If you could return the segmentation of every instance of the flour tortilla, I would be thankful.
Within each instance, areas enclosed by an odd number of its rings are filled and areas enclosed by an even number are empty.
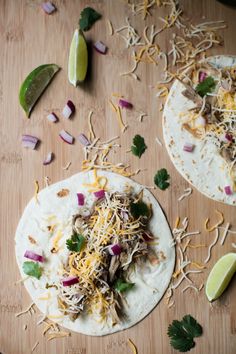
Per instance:
[[[181,94],[185,88],[181,82],[176,80],[171,88],[164,108],[163,117],[163,134],[167,150],[172,161],[176,168],[183,177],[197,189],[208,197],[221,202],[232,205],[236,205],[236,195],[225,195],[224,186],[232,184],[227,169],[227,165],[223,157],[220,156],[215,145],[210,143],[204,144],[203,140],[200,140],[194,137],[188,132],[181,128],[181,121],[179,118],[180,113],[186,112],[196,105]],[[236,65],[236,56],[216,56],[207,58],[207,62],[216,68],[232,67]],[[186,142],[192,142],[195,146],[194,152],[190,153],[183,151],[183,147]]]
[[[55,288],[45,289],[45,284],[60,279],[61,276],[56,272],[62,268],[62,262],[65,263],[68,257],[68,251],[65,245],[65,240],[71,236],[71,230],[68,224],[70,217],[78,212],[77,198],[76,193],[81,192],[86,194],[87,192],[83,184],[94,182],[94,176],[93,172],[82,172],[48,187],[41,191],[38,195],[39,205],[33,198],[27,205],[17,228],[15,239],[16,243],[15,249],[17,261],[22,277],[26,277],[22,269],[23,262],[27,260],[23,255],[26,249],[32,250],[32,244],[29,242],[28,235],[33,236],[37,241],[39,249],[43,249],[43,253],[47,260],[43,265],[43,274],[39,281],[35,278],[31,277],[24,281],[25,286],[37,307],[52,320],[64,327],[74,331],[89,335],[100,336],[116,332],[131,327],[144,318],[158,303],[161,299],[167,288],[171,278],[175,262],[175,248],[171,246],[172,240],[172,235],[165,217],[161,208],[156,200],[150,192],[137,183],[132,180],[110,172],[102,172],[98,174],[107,177],[108,181],[108,189],[112,191],[124,192],[127,185],[132,186],[136,194],[143,190],[143,200],[152,204],[153,216],[150,222],[150,229],[154,236],[158,238],[158,246],[153,247],[164,252],[166,259],[158,265],[152,266],[150,265],[143,269],[138,269],[130,279],[135,283],[135,287],[127,293],[126,297],[128,306],[125,310],[127,317],[125,321],[112,327],[107,323],[99,323],[90,315],[86,314],[82,314],[73,322],[66,316],[62,316],[57,304],[57,291]],[[58,244],[63,248],[60,252],[53,254],[50,251],[52,247],[52,237],[50,238],[45,230],[47,224],[43,222],[50,215],[56,215],[58,220],[63,224],[63,237]],[[64,188],[70,191],[69,195],[62,198],[58,198],[57,193]],[[39,297],[46,297],[49,292],[51,297],[49,300],[40,300]]]

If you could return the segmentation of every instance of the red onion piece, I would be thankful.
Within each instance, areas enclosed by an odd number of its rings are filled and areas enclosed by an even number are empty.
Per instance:
[[[128,221],[129,217],[127,212],[123,210],[121,210],[121,215],[124,221]]]
[[[79,206],[83,206],[84,204],[84,199],[85,201],[84,194],[80,193],[77,193],[78,203]]]
[[[207,75],[207,73],[200,71],[199,74],[199,82],[201,83],[202,82],[206,79]]]
[[[227,185],[229,186],[225,186],[224,188],[226,196],[227,195],[232,195],[233,193],[231,187],[232,186]]]
[[[147,242],[153,241],[154,237],[148,233],[146,232],[145,231],[142,235],[143,239]]]
[[[36,137],[29,135],[22,135],[22,146],[26,148],[28,148],[35,149],[37,144],[39,141],[40,140]]]
[[[56,8],[53,3],[52,3],[48,1],[49,2],[45,2],[41,4],[41,6],[45,13],[49,14],[49,15],[53,13],[56,9]]]
[[[120,99],[119,102],[119,106],[122,108],[132,109],[133,108],[133,104],[123,99]]]
[[[113,256],[118,255],[120,254],[122,250],[120,245],[118,244],[113,244],[112,246],[111,244],[108,248],[109,253]]]
[[[69,118],[75,111],[75,107],[72,101],[68,100],[67,103],[63,109],[62,114],[63,115],[65,119],[69,119]]]
[[[94,45],[95,50],[101,54],[104,54],[102,55],[106,54],[107,49],[106,45],[104,45],[101,41],[97,41]]]
[[[32,251],[26,250],[24,254],[24,257],[32,260],[40,262],[44,262],[45,260],[43,256],[36,253]]]
[[[89,146],[91,143],[84,134],[81,133],[78,137],[79,142],[83,145],[85,146]]]
[[[184,145],[183,150],[187,152],[193,152],[193,151],[195,147],[195,145],[191,143],[186,142]]]
[[[74,276],[70,276],[68,277],[63,279],[62,282],[63,286],[70,286],[78,283],[79,281],[78,277]]]
[[[52,152],[49,152],[46,157],[47,158],[43,161],[43,165],[47,165],[51,163],[53,159],[54,156]]]
[[[63,141],[69,144],[73,144],[74,140],[74,138],[68,133],[64,130],[61,130],[59,134],[59,135]]]
[[[233,137],[230,133],[226,133],[225,135],[225,139],[229,142],[232,142],[233,138]]]
[[[105,190],[100,190],[95,192],[94,193],[95,197],[99,199],[106,197],[105,196]]]
[[[55,113],[53,112],[51,113],[47,116],[47,119],[51,122],[55,123],[59,120]]]

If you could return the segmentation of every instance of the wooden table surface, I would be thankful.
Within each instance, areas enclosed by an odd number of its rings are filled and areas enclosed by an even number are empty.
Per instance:
[[[175,169],[168,156],[165,147],[160,147],[155,141],[156,135],[162,140],[160,101],[155,97],[156,91],[152,88],[161,76],[161,67],[145,64],[140,65],[138,71],[141,81],[136,81],[130,77],[122,77],[118,75],[131,67],[131,51],[124,49],[123,39],[116,35],[110,37],[105,19],[110,19],[115,29],[122,26],[128,14],[136,30],[143,31],[144,23],[140,15],[133,17],[124,1],[114,0],[92,0],[88,1],[64,0],[55,0],[58,11],[51,16],[45,15],[39,7],[40,1],[0,0],[0,143],[1,230],[0,235],[1,244],[0,251],[0,353],[5,354],[29,354],[35,343],[40,341],[34,353],[47,354],[117,354],[132,353],[126,339],[131,338],[136,345],[140,354],[163,354],[176,352],[170,347],[166,331],[173,319],[180,319],[186,314],[191,314],[203,325],[204,335],[196,340],[196,346],[190,353],[219,354],[234,354],[236,349],[236,283],[235,278],[226,293],[212,307],[207,301],[204,290],[198,294],[191,290],[181,292],[186,283],[180,286],[174,294],[175,306],[168,309],[163,299],[148,317],[135,326],[125,331],[100,338],[72,333],[71,337],[48,342],[42,335],[42,327],[36,325],[38,314],[32,317],[28,314],[15,319],[15,314],[28,306],[31,301],[22,284],[14,285],[19,278],[14,251],[14,233],[24,208],[34,192],[34,181],[38,179],[41,189],[44,185],[44,177],[48,176],[54,182],[64,179],[81,170],[83,155],[81,147],[78,142],[71,146],[63,143],[58,137],[58,132],[63,128],[75,136],[82,132],[88,133],[87,117],[89,110],[94,109],[93,121],[96,135],[103,139],[107,139],[120,134],[121,149],[111,155],[110,160],[116,163],[123,162],[130,164],[133,171],[139,168],[146,169],[133,178],[146,185],[153,185],[153,176],[159,168],[166,167],[171,176],[171,187],[164,192],[155,189],[154,194],[162,206],[172,228],[177,216],[190,218],[190,231],[199,229],[203,232],[198,237],[199,243],[211,244],[215,234],[204,232],[203,222],[209,216],[213,223],[216,219],[215,208],[223,212],[226,220],[236,227],[235,208],[212,201],[195,190],[190,197],[179,203],[177,199],[188,185]],[[108,54],[104,57],[93,51],[91,79],[82,87],[77,89],[70,85],[67,78],[67,64],[69,47],[74,30],[78,22],[80,12],[87,4],[97,9],[103,16],[86,35],[87,40],[102,40],[109,48]],[[225,19],[228,23],[228,30],[220,31],[225,43],[223,48],[214,49],[211,53],[236,54],[236,10],[222,5],[214,0],[186,0],[181,2],[185,12],[191,21],[198,21],[203,18],[214,20]],[[51,62],[57,64],[62,68],[39,101],[30,119],[26,119],[18,101],[18,93],[20,85],[27,74],[38,65]],[[129,127],[123,135],[107,101],[113,92],[118,92],[135,104],[135,110],[122,114]],[[232,250],[231,242],[235,242],[234,236],[230,235],[222,247],[219,243],[214,247],[211,260],[202,274],[194,276],[198,285],[205,282],[212,266],[219,257]],[[76,104],[76,113],[73,119],[65,121],[62,117],[57,125],[49,124],[46,118],[47,113],[53,111],[59,114],[68,98]],[[130,148],[133,136],[139,133],[145,138],[148,149],[140,160],[125,151]],[[42,142],[37,152],[21,148],[21,134],[30,134],[38,136]],[[192,258],[200,263],[206,258],[207,248],[188,250]],[[48,151],[54,151],[56,158],[52,164],[46,167],[41,164]],[[173,29],[161,35],[157,42],[165,49]],[[155,10],[152,17],[147,17],[146,24],[158,23],[159,10]],[[137,119],[139,110],[148,113],[141,124]],[[73,162],[68,170],[61,169],[69,161]],[[27,330],[22,329],[27,324]]]

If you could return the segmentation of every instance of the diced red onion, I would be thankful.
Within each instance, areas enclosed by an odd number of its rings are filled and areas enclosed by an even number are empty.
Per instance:
[[[106,45],[104,45],[101,41],[97,41],[94,45],[95,50],[101,54],[104,54],[102,55],[106,54],[107,49]]]
[[[225,134],[225,138],[228,142],[232,142],[233,138],[233,136],[231,134],[227,133]]]
[[[228,185],[224,187],[225,193],[227,195],[232,195],[233,193],[231,188],[232,187]]]
[[[120,254],[122,250],[120,245],[118,244],[112,244],[114,245],[110,245],[108,248],[109,253],[113,256],[115,256]]]
[[[41,6],[45,13],[49,14],[49,15],[53,13],[56,9],[56,7],[52,3],[48,1],[49,2],[45,2],[41,4]]]
[[[207,75],[205,72],[200,71],[199,74],[199,82],[201,83],[202,82],[206,79]]]
[[[36,137],[29,135],[22,135],[22,146],[26,148],[28,148],[35,149],[37,144],[39,141],[40,140]]]
[[[67,103],[63,109],[62,114],[65,117],[63,118],[69,119],[69,118],[75,111],[75,107],[72,101],[68,100]]]
[[[133,108],[133,104],[123,99],[119,99],[119,106],[122,108],[132,109]]]
[[[87,137],[83,134],[81,133],[78,137],[78,139],[81,144],[85,146],[87,146],[91,144]]]
[[[206,126],[206,119],[204,117],[200,116],[195,120],[197,121],[195,121],[197,126],[204,127]]]
[[[123,210],[121,210],[121,214],[124,221],[128,221],[129,217],[127,212]]]
[[[193,152],[195,145],[191,143],[186,142],[184,145],[183,150],[187,152]]]
[[[153,236],[146,232],[145,231],[142,235],[143,239],[147,242],[149,242],[153,240],[155,238]]]
[[[47,158],[43,161],[43,165],[47,165],[51,163],[53,159],[53,157],[54,157],[52,152],[49,152],[46,157]]]
[[[48,120],[54,123],[56,123],[58,120],[58,118],[54,112],[53,112],[51,113],[47,116],[47,118]]]
[[[68,133],[64,130],[61,130],[60,134],[59,132],[59,135],[63,141],[69,144],[73,144],[74,140],[74,138]]]
[[[105,190],[100,190],[95,192],[94,193],[95,197],[99,199],[106,197],[105,196]]]
[[[74,276],[70,276],[68,277],[63,279],[62,282],[63,286],[70,286],[78,283],[79,281],[78,277]]]
[[[79,206],[83,206],[84,205],[84,201],[85,197],[84,199],[84,194],[80,193],[77,193],[78,203]]]
[[[36,253],[32,251],[26,250],[24,254],[24,257],[32,260],[40,262],[44,262],[45,260],[43,256]]]

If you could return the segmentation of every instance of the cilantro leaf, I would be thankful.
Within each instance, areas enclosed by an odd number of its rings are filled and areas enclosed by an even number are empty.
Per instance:
[[[121,279],[117,279],[114,284],[114,286],[115,290],[120,292],[124,292],[131,289],[135,284],[133,283],[129,283]]]
[[[85,239],[83,235],[78,234],[74,233],[71,237],[71,238],[66,241],[67,248],[71,251],[74,252],[80,252],[83,247],[85,243]]]
[[[80,15],[79,25],[81,30],[84,31],[88,31],[97,20],[101,18],[101,14],[100,14],[90,7],[87,7],[83,9]]]
[[[196,86],[196,92],[202,97],[209,93],[213,91],[216,85],[215,81],[212,76],[208,76],[200,83]]]
[[[130,209],[132,216],[136,219],[137,219],[141,216],[145,216],[149,217],[150,215],[150,210],[147,205],[147,204],[142,201],[139,201],[135,203],[133,202],[130,203]]]
[[[168,181],[170,178],[170,177],[166,169],[164,168],[163,168],[158,171],[157,172],[154,177],[154,182],[158,188],[159,187],[162,190],[164,190],[168,188],[170,184]]]
[[[147,148],[146,144],[145,143],[144,138],[139,135],[135,135],[135,137],[133,139],[133,145],[131,146],[131,150],[134,155],[139,157],[140,158]]]
[[[197,322],[191,315],[187,315],[183,317],[182,321],[174,320],[173,321],[171,325],[169,325],[167,333],[170,338],[170,343],[173,348],[179,350],[180,352],[184,352],[188,351],[195,346],[194,338],[199,337],[202,333],[202,327]]]
[[[31,261],[27,261],[23,263],[23,269],[24,273],[30,276],[32,276],[38,279],[40,279],[40,278],[42,274],[42,270],[38,263]]]

